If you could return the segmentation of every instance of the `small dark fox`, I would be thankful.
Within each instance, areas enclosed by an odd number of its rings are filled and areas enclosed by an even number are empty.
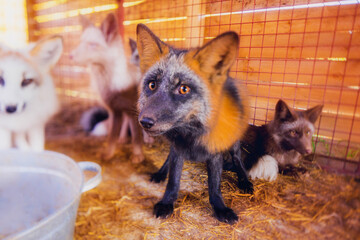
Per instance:
[[[287,170],[289,166],[293,166],[299,162],[301,156],[312,153],[312,148],[311,141],[315,128],[314,124],[318,118],[322,111],[323,106],[319,105],[305,111],[300,111],[289,108],[284,101],[279,100],[276,106],[274,120],[267,124],[260,126],[256,126],[250,125],[241,140],[241,143],[235,144],[235,150],[241,149],[241,155],[245,168],[252,179],[264,179],[272,181],[276,179],[279,171],[282,172]],[[234,164],[230,161],[226,161],[224,165],[224,169],[236,170]]]
[[[238,220],[238,216],[224,204],[220,189],[220,185],[223,161],[222,152],[229,150],[232,146],[243,134],[247,126],[249,111],[249,106],[244,88],[239,81],[229,77],[229,70],[237,57],[239,41],[238,35],[234,32],[228,32],[218,36],[200,48],[185,50],[176,49],[169,46],[156,37],[145,25],[139,24],[137,28],[138,40],[138,48],[140,59],[140,67],[144,75],[140,97],[138,103],[140,124],[151,135],[164,135],[171,143],[170,151],[164,168],[163,175],[159,177],[165,180],[169,168],[169,178],[165,193],[161,201],[154,206],[154,214],[158,217],[165,218],[173,213],[175,199],[177,199],[184,160],[188,160],[207,163],[210,202],[218,220],[232,224]],[[247,179],[245,169],[239,168],[238,174],[243,182],[248,183],[248,188],[252,190],[252,184]]]

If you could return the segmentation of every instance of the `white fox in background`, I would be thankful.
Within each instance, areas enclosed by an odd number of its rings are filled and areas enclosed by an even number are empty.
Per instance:
[[[104,136],[108,134],[108,126],[107,122],[108,116],[106,109],[99,107],[92,107],[83,114],[80,123],[84,130],[91,135],[96,136]],[[129,45],[131,49],[130,63],[140,68],[140,64],[139,54],[137,49],[137,45],[136,41],[129,37]],[[121,143],[126,143],[127,141],[128,130],[130,129],[129,120],[127,116],[123,121],[120,134],[119,141]],[[154,141],[154,138],[150,137],[144,130],[143,132],[144,142],[151,145]],[[140,71],[140,69],[137,70]]]
[[[14,147],[24,150],[42,151],[44,149],[45,137],[45,126],[47,122],[58,110],[59,106],[53,81],[50,72],[51,68],[56,64],[62,54],[63,48],[62,38],[58,36],[54,36],[49,38],[41,40],[21,50],[14,50],[0,45],[0,145],[0,149],[4,149]]]
[[[118,31],[118,27],[116,19],[114,15],[110,13],[98,28],[91,22],[87,18],[80,16],[81,23],[83,27],[83,31],[79,45],[71,53],[70,57],[78,63],[85,64],[90,68],[90,74],[92,86],[99,93],[103,106],[108,110],[110,122],[108,142],[108,148],[106,152],[103,156],[104,159],[109,159],[113,157],[115,150],[116,140],[118,139],[122,125],[124,125],[121,135],[125,139],[128,128],[125,126],[129,126],[132,138],[133,150],[133,155],[132,162],[137,163],[143,161],[144,157],[142,150],[141,130],[137,122],[136,111],[136,104],[138,96],[137,90],[138,84],[141,79],[141,74],[138,67],[130,63],[126,57],[125,51],[121,37]]]

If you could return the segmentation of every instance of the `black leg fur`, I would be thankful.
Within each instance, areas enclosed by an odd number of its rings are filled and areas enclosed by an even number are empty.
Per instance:
[[[230,151],[231,156],[232,158],[234,169],[238,177],[238,187],[246,193],[253,194],[254,191],[253,184],[249,181],[245,167],[242,160],[241,159],[241,151],[240,142],[237,142]]]
[[[209,199],[212,206],[214,210],[216,218],[220,221],[232,224],[238,221],[238,217],[233,210],[229,208],[224,204],[221,192],[220,187],[222,168],[223,163],[221,154],[217,154],[212,158],[207,161],[208,178],[209,192]]]
[[[150,180],[152,182],[159,183],[165,181],[166,178],[169,171],[169,164],[170,160],[169,159],[171,156],[170,152],[166,160],[163,165],[157,172],[152,174]]]
[[[173,203],[177,199],[178,193],[180,186],[180,181],[184,160],[181,156],[177,155],[173,147],[171,147],[168,159],[169,159],[169,178],[166,189],[165,193],[161,201],[157,203],[154,207],[154,214],[156,217],[165,218],[172,214],[174,208]]]

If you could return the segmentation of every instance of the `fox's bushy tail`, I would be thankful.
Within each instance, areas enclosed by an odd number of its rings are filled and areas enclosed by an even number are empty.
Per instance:
[[[85,132],[90,134],[96,127],[97,124],[109,118],[109,115],[106,109],[102,107],[98,106],[97,107],[93,107],[88,110],[84,112],[81,118],[80,123],[81,127],[83,128]]]

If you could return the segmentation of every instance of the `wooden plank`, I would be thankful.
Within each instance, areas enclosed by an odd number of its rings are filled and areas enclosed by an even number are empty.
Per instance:
[[[32,6],[35,4],[35,0],[26,0],[27,14],[28,32],[28,38],[29,42],[33,42],[37,40],[38,38],[34,33],[38,28],[36,21],[34,21],[35,13],[33,10]]]
[[[41,10],[36,11],[36,16],[40,16],[55,13],[63,12],[80,9],[87,9],[92,7],[106,5],[113,4],[117,4],[117,0],[98,0],[94,1],[82,0],[69,0],[65,2],[67,3],[61,3],[54,6],[50,8],[48,8]]]

